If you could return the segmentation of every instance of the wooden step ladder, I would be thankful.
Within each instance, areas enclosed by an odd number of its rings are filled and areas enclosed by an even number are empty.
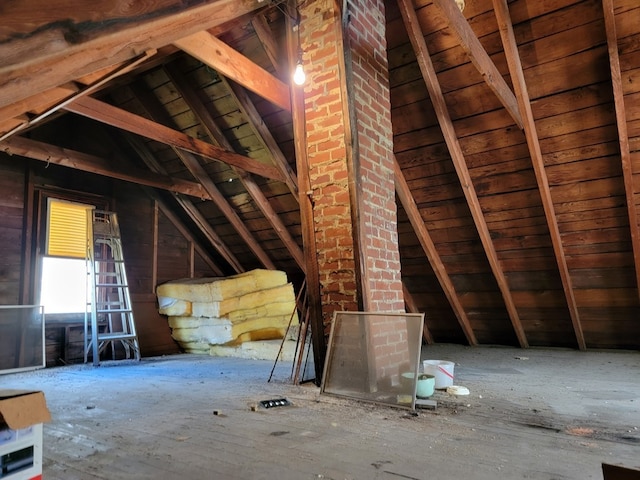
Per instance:
[[[100,355],[107,346],[111,347],[112,359],[116,360],[116,347],[121,344],[124,349],[125,357],[140,360],[140,352],[126,274],[119,227],[116,213],[93,209],[88,212],[89,241],[87,250],[88,298],[84,324],[84,363],[91,355],[94,367],[100,364]]]

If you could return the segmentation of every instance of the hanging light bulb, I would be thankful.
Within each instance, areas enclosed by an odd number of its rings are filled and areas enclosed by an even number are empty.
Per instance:
[[[293,80],[295,84],[300,86],[304,84],[306,79],[306,76],[303,67],[302,60],[303,59],[299,58],[298,62],[297,62],[293,77]]]
[[[304,84],[306,79],[306,75],[303,68],[303,63],[302,59],[303,55],[303,51],[301,45],[300,33],[301,17],[300,13],[296,5],[296,22],[294,28],[297,34],[297,39],[298,53],[296,66],[293,77],[293,80],[296,85],[300,86]]]

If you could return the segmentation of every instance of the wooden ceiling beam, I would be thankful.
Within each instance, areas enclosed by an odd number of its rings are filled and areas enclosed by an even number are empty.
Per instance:
[[[291,111],[290,87],[240,53],[206,31],[202,31],[175,41],[174,45],[182,50],[220,73],[230,78],[284,110]]]
[[[503,270],[501,266],[469,172],[465,162],[464,155],[456,135],[432,61],[411,0],[397,0],[412,45],[414,50],[435,111],[460,182],[485,252],[500,291],[513,328],[521,348],[528,348],[528,342]]]
[[[480,42],[454,0],[434,0],[434,4],[443,14],[455,36],[473,64],[489,87],[495,94],[504,106],[520,129],[523,129],[523,119],[515,96]]]
[[[209,195],[200,184],[164,175],[155,174],[145,170],[128,167],[125,172],[118,170],[106,160],[92,155],[17,136],[0,142],[0,151],[13,155],[29,158],[52,164],[63,166],[112,178],[192,196],[208,200]]]
[[[185,134],[119,108],[90,97],[82,97],[65,106],[64,109],[97,121],[183,150],[216,161],[220,161],[258,175],[275,180],[283,181],[282,175],[275,167],[261,163],[248,157],[222,149],[211,144],[189,136]]]
[[[165,69],[169,77],[187,105],[196,116],[212,141],[217,143],[221,147],[231,151],[233,147],[216,123],[213,117],[188,81],[176,67],[169,64]],[[303,253],[297,243],[293,238],[284,224],[281,220],[256,182],[246,172],[235,170],[245,188],[285,246],[294,260],[304,273],[305,268]],[[295,195],[297,200],[297,182]]]
[[[615,15],[613,0],[602,0],[608,50],[617,126],[625,192],[632,245],[636,278],[636,285],[640,295],[640,227],[638,222],[633,175],[633,171],[627,121],[626,109],[622,84]]]
[[[477,345],[477,340],[464,309],[461,303],[452,281],[433,242],[403,173],[398,161],[394,157],[394,165],[395,185],[396,193],[407,215],[415,233],[443,291],[452,308],[465,337],[470,345]]]
[[[67,12],[57,4],[52,8],[38,11],[40,23],[34,27],[33,15],[22,15],[12,9],[28,9],[28,2],[15,2],[3,8],[3,25],[9,25],[20,34],[8,34],[0,43],[0,108],[63,84],[106,67],[130,60],[150,49],[157,49],[202,30],[220,25],[242,15],[252,12],[265,5],[262,0],[200,0],[196,6],[184,7],[184,2],[148,2],[132,7],[128,0],[115,0],[103,9],[95,8],[91,12],[130,12],[126,15],[113,15],[103,14],[99,20],[81,20],[76,23],[72,20],[82,13],[69,6]]]
[[[545,169],[544,162],[528,92],[508,7],[507,0],[493,0],[494,9],[500,32],[510,73],[516,94],[519,109],[524,120],[524,131],[532,162],[551,239],[556,261],[560,275],[566,300],[579,350],[585,350],[586,346],[570,273],[567,264],[554,205]]]
[[[213,201],[256,257],[265,268],[272,270],[276,268],[272,261],[248,229],[237,213],[217,187],[196,156],[176,147],[172,147],[175,153],[194,177],[203,187]],[[134,83],[132,91],[152,119],[168,124],[172,121],[154,96],[147,90],[139,89]]]

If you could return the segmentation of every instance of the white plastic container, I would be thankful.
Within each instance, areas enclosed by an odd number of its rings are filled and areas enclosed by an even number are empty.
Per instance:
[[[439,360],[423,360],[423,369],[424,373],[432,375],[435,377],[435,389],[445,389],[448,387],[453,385],[454,375],[454,362]]]

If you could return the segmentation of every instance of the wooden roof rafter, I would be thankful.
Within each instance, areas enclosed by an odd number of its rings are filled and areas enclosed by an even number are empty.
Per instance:
[[[34,115],[37,115],[51,108],[57,104],[76,94],[80,89],[74,82],[69,82],[64,84],[33,95],[11,104],[0,108],[0,133],[2,140],[9,138],[28,126]]]
[[[579,350],[586,350],[586,345],[571,278],[566,260],[554,205],[545,169],[544,162],[523,70],[506,0],[493,0],[494,9],[496,16],[509,69],[516,94],[519,110],[523,119],[524,131],[530,154],[539,190],[552,243],[553,249],[578,346]]]
[[[450,304],[469,345],[478,345],[477,339],[451,279],[433,242],[403,173],[397,159],[394,158],[394,173],[396,193],[406,212],[414,231]]]
[[[521,347],[526,349],[529,345],[521,322],[505,275],[499,261],[495,247],[492,240],[471,178],[445,102],[443,93],[436,74],[416,13],[412,0],[397,0],[407,32],[416,55],[418,63],[441,128],[463,191],[486,255],[499,288],[515,334]]]
[[[175,192],[172,192],[177,203],[198,229],[214,248],[227,262],[232,267],[236,273],[243,273],[245,270],[241,263],[208,222],[191,200]],[[121,134],[136,152],[141,159],[151,171],[161,174],[166,174],[167,172],[158,161],[145,143],[138,137],[126,132],[121,132]],[[157,201],[161,200],[156,196],[151,191],[147,191],[150,197]]]
[[[275,269],[275,265],[268,255],[260,245],[236,212],[217,187],[196,156],[189,152],[175,146],[171,146],[175,153],[195,178],[209,194],[211,198],[263,266],[268,269]],[[133,85],[132,91],[147,113],[154,120],[168,125],[171,121],[154,96],[146,90],[138,89]]]
[[[618,50],[618,43],[613,0],[602,0],[603,11],[607,42],[616,117],[616,121],[618,132],[623,178],[632,245],[637,288],[640,296],[640,227],[638,222],[633,175],[630,144],[627,123],[626,109],[622,84],[620,62]]]
[[[413,296],[406,286],[404,282],[402,282],[403,296],[407,312],[412,313],[420,313],[420,311]],[[423,338],[428,345],[434,344],[434,340],[432,335],[427,325],[426,316],[425,317],[423,328]]]
[[[211,114],[181,72],[169,65],[165,69],[168,76],[187,105],[194,113],[209,136],[211,140],[227,150],[232,151],[233,147],[216,123]],[[291,235],[286,227],[270,204],[260,188],[250,175],[245,172],[234,169],[244,187],[268,221],[300,268],[304,271],[305,268],[302,251]],[[297,195],[297,181],[295,185]]]
[[[221,76],[221,80],[226,86],[248,123],[260,142],[269,153],[272,160],[275,165],[281,172],[289,189],[298,202],[298,187],[296,175],[281,150],[278,144],[261,117],[254,104],[243,87],[239,86],[228,80],[225,76]]]
[[[0,55],[0,108],[113,65],[127,61],[148,50],[160,48],[184,37],[206,29],[218,26],[233,19],[254,11],[264,6],[262,0],[201,0],[198,5],[175,12],[166,1],[159,6],[156,2],[145,4],[143,11],[137,6],[130,16],[109,18],[105,16],[94,22],[86,22],[81,27],[65,20],[76,17],[77,13],[59,8],[46,10],[39,18],[41,25],[33,31],[24,31],[3,43]],[[109,8],[108,12],[130,12],[132,7],[121,2],[122,6]],[[11,9],[3,14],[4,25],[12,25]],[[15,25],[24,25],[20,20]]]
[[[41,112],[27,122],[20,125],[0,136],[0,141],[26,128],[31,127],[79,98],[90,94],[96,91],[112,80],[129,72],[156,54],[156,50],[150,50],[135,58],[122,64],[112,68],[112,67],[105,69],[104,75],[98,75],[97,79],[89,81],[89,85],[82,89],[71,88],[68,96],[53,104],[48,106]]]
[[[454,0],[434,0],[434,4],[444,15],[461,46],[488,86],[493,91],[520,129],[523,129],[523,118],[515,96],[473,31]]]
[[[206,31],[202,31],[175,41],[174,45],[182,50],[220,73],[232,79],[271,102],[275,105],[287,111],[291,111],[290,87],[220,40]]]
[[[34,119],[47,112],[50,114],[59,109],[79,95],[87,95],[106,87],[113,88],[114,82],[132,74],[136,74],[153,67],[159,62],[164,61],[169,54],[168,50],[175,51],[180,51],[172,47],[164,47],[157,51],[148,51],[139,56],[127,61],[101,69],[63,84],[35,94],[4,107],[0,108],[0,139],[7,138],[21,130],[34,124]],[[25,124],[17,128],[21,123]]]
[[[260,14],[254,16],[251,21],[251,24],[266,53],[280,78],[284,78],[285,73],[283,65],[278,61],[279,51],[277,43],[274,37],[265,15]]]
[[[152,199],[155,204],[154,213],[154,238],[153,247],[156,251],[158,247],[158,212],[162,211],[167,218],[181,234],[186,239],[191,243],[190,250],[190,276],[193,276],[195,253],[199,254],[205,263],[218,275],[222,276],[223,272],[208,252],[195,237],[191,231],[185,226],[180,218],[175,213],[165,202],[156,189],[146,186],[141,185],[141,189]],[[136,152],[140,153],[138,149],[139,145],[148,155],[143,160],[147,166],[155,160],[140,137],[137,137],[126,132],[120,132]],[[126,166],[134,166],[131,160],[121,147],[120,137],[114,139],[114,134],[110,132],[106,132],[107,138],[112,138],[112,145],[115,150],[114,154],[119,160],[119,164]],[[152,285],[157,285],[157,266],[154,261]],[[154,169],[149,167],[156,174],[168,176],[168,172],[162,168]],[[183,199],[187,201],[187,197],[176,192],[170,192],[177,199]],[[157,258],[157,251],[153,256]]]
[[[247,95],[238,88],[231,86],[225,77],[229,78],[287,111],[291,112],[291,92],[289,86],[258,66],[226,44],[207,32],[200,32],[175,42],[175,45],[193,57],[198,59],[219,73],[247,119],[256,135],[270,152],[276,168],[280,171],[282,177],[280,180],[285,182],[294,196],[298,200],[297,180],[293,171]],[[295,250],[295,246],[289,238],[285,243],[291,249]],[[278,227],[279,236],[286,238],[288,234]],[[272,52],[275,47],[273,42],[268,42],[269,48],[264,48]],[[295,253],[296,262],[302,267],[302,262]],[[267,34],[263,31],[263,42],[267,41]],[[253,187],[254,194],[260,195]],[[260,203],[266,208],[266,204]],[[269,217],[274,218],[270,213]]]

